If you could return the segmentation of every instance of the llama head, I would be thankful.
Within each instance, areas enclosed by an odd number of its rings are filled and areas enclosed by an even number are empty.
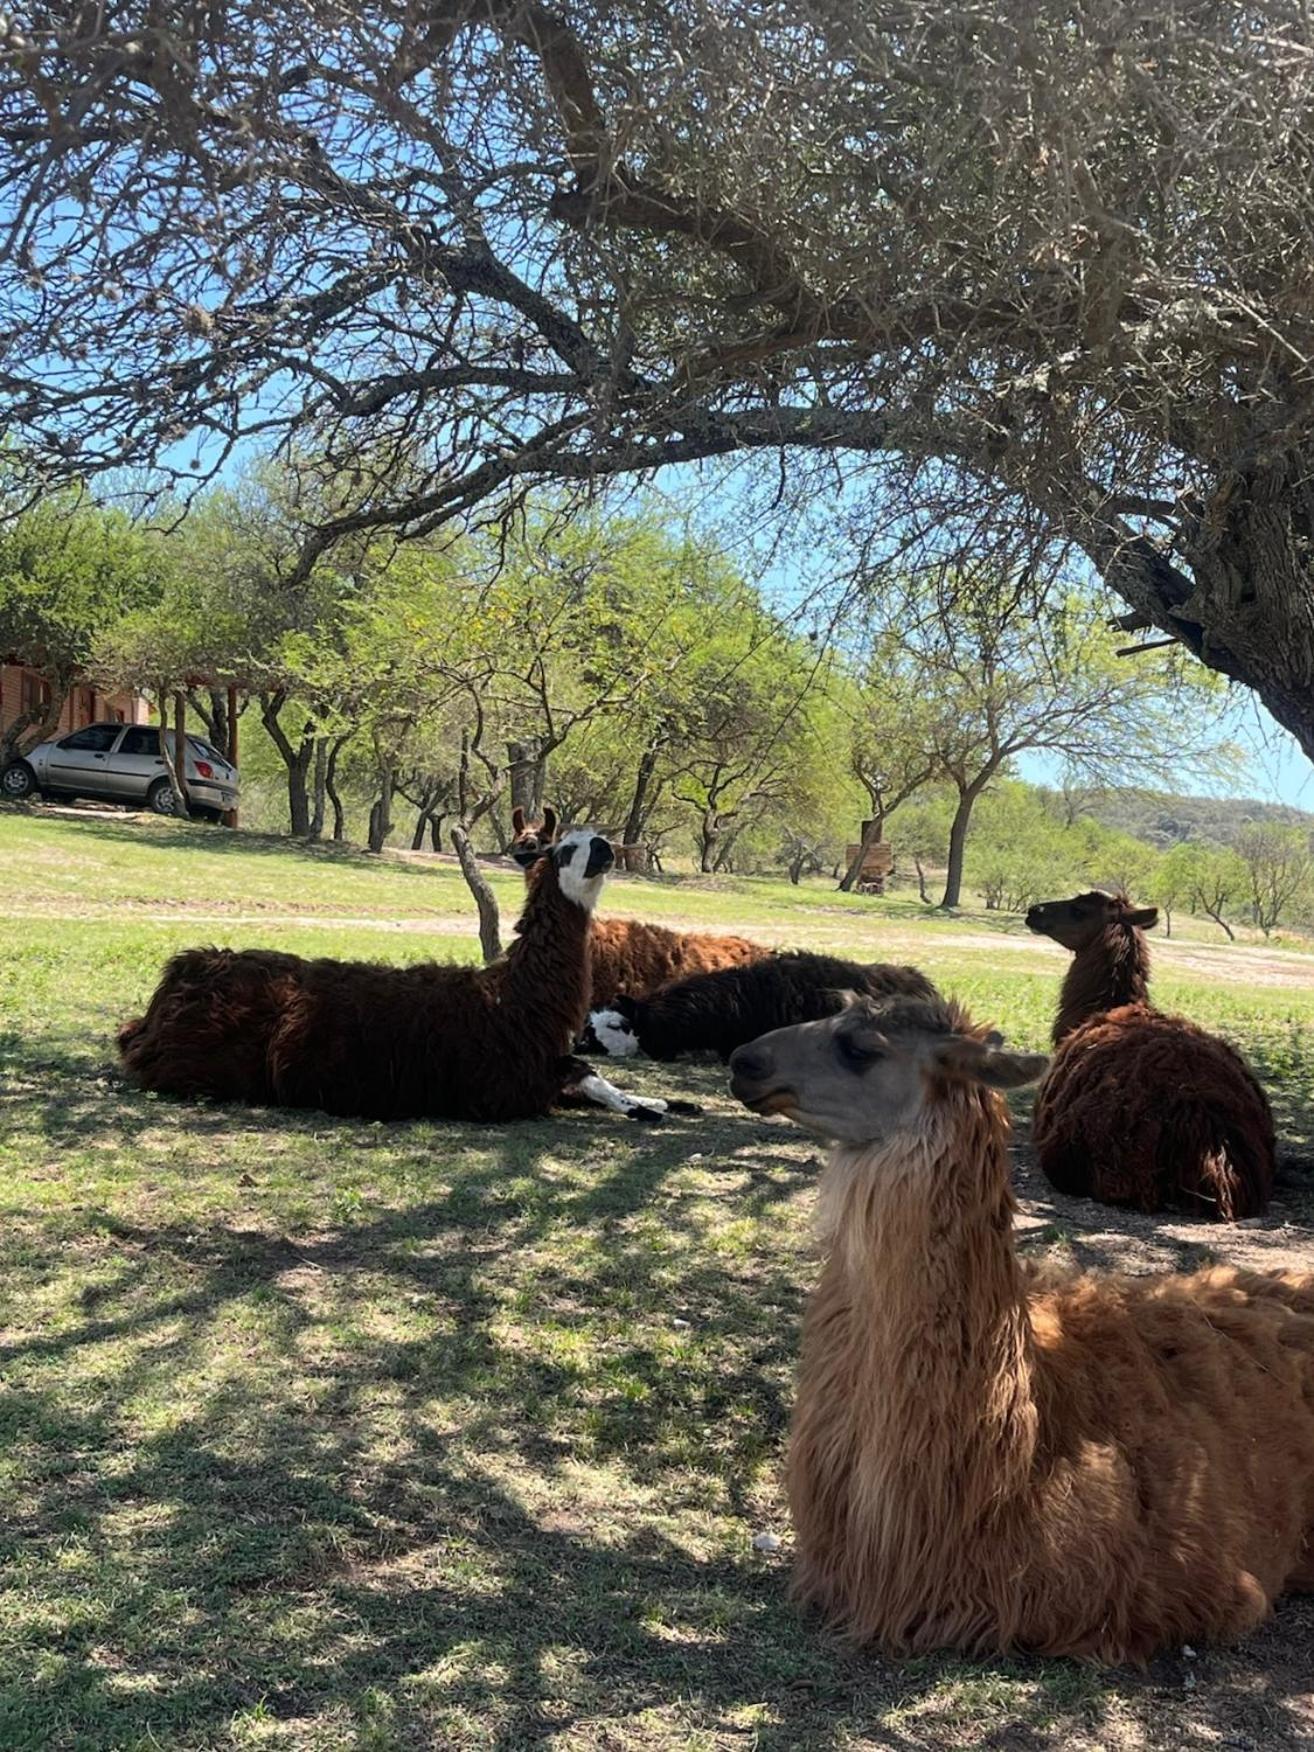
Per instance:
[[[587,911],[591,911],[597,900],[605,877],[614,864],[614,853],[609,841],[589,827],[573,830],[547,848],[546,855],[555,869],[559,888],[565,897]]]
[[[878,999],[851,997],[839,1015],[774,1031],[735,1051],[730,1060],[732,1093],[760,1114],[780,1113],[829,1141],[857,1145],[879,1145],[918,1131],[949,1089],[971,1084],[1002,1090],[1037,1081],[1048,1063],[1044,1056],[1006,1050],[1001,1036],[978,1029],[956,1004],[914,998]]]
[[[1039,903],[1028,910],[1025,922],[1034,933],[1045,935],[1076,954],[1099,939],[1109,926],[1120,925],[1126,928],[1150,929],[1158,923],[1158,911],[1155,907],[1135,908],[1125,895],[1093,890],[1066,900]]]
[[[532,866],[557,840],[558,822],[555,810],[545,805],[542,820],[537,823],[528,823],[523,809],[517,806],[512,813],[513,838],[507,849],[509,855],[524,868]]]
[[[590,1012],[579,1042],[580,1051],[590,1054],[599,1054],[613,1058],[626,1058],[636,1055],[640,1049],[638,1038],[632,1015],[623,1006],[623,999],[618,997],[615,1007],[596,1009]]]

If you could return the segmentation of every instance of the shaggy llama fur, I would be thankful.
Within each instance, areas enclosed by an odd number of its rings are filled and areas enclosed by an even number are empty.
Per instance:
[[[529,893],[515,942],[501,960],[481,969],[432,964],[403,967],[302,958],[268,950],[189,949],[169,962],[144,1018],[128,1023],[118,1035],[125,1072],[140,1087],[180,1095],[320,1110],[386,1121],[427,1116],[499,1122],[542,1115],[589,1075],[589,1067],[568,1056],[588,1010],[588,929],[590,912],[612,853],[604,840],[584,832],[554,846],[528,873]]]
[[[1194,1216],[1232,1220],[1260,1214],[1270,1201],[1275,1169],[1275,1137],[1268,1099],[1236,1049],[1188,1020],[1157,1011],[1148,1000],[1149,950],[1142,928],[1158,921],[1155,908],[1134,909],[1125,898],[1096,892],[1031,908],[1028,924],[1074,951],[1053,1030],[1057,1051],[1036,1100],[1031,1132],[1042,1171],[1059,1191],[1153,1212],[1173,1205]]]
[[[646,998],[618,997],[613,1008],[592,1010],[581,1048],[623,1058],[639,1049],[653,1059],[669,1061],[686,1052],[713,1051],[726,1061],[736,1048],[774,1029],[831,1015],[843,1008],[847,994],[935,997],[935,988],[916,968],[876,963],[865,965],[822,954],[787,952],[754,964],[699,974],[669,984]]]
[[[796,1536],[796,1590],[854,1638],[903,1654],[947,1647],[976,1652],[1024,1651],[1140,1663],[1162,1648],[1242,1637],[1261,1623],[1282,1591],[1314,1588],[1314,1276],[1266,1276],[1218,1267],[1193,1275],[1030,1274],[1016,1256],[1003,1088],[1034,1078],[1040,1064],[1004,1052],[954,1005],[893,1001],[766,1037],[733,1059],[735,1091],[759,1111],[783,1111],[835,1140],[821,1186],[827,1258],[806,1312],[788,1464],[789,1494]],[[835,1088],[829,1109],[813,1090],[829,1076]]]
[[[611,1006],[620,993],[643,997],[669,982],[696,973],[761,961],[773,953],[769,947],[738,936],[675,931],[658,925],[618,918],[594,918],[590,944],[593,999],[594,1006]],[[522,809],[513,811],[514,836],[508,854],[520,862],[552,842],[558,827],[554,811],[546,808],[541,823],[527,824]]]

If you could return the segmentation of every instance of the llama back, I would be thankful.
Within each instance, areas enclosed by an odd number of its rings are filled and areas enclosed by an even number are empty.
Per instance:
[[[515,1117],[544,1110],[543,1084],[569,1043],[535,1041],[520,1018],[498,1004],[500,981],[477,978],[475,969],[433,965],[408,968],[301,958],[272,951],[188,950],[170,961],[145,1017],[119,1032],[125,1072],[141,1087],[177,1095],[321,1109],[327,1113],[397,1120],[435,1114],[479,1120]],[[490,1064],[505,1066],[501,1077],[490,1077]],[[453,1012],[461,1014],[462,1027],[452,1030]]]
[[[771,955],[770,947],[736,936],[680,932],[640,921],[615,918],[594,919],[590,946],[592,1004],[596,1007],[609,1006],[621,992],[633,997],[647,996],[666,984],[699,973],[761,961]]]
[[[271,951],[236,952],[212,947],[181,951],[169,961],[144,1016],[125,1023],[118,1032],[118,1045],[125,1074],[142,1089],[183,1096],[265,1103],[274,1099],[268,1063],[268,1046],[280,1014],[282,995],[301,963],[298,957]]]
[[[1124,1006],[1084,1024],[1062,1041],[1038,1095],[1033,1120],[1033,1140],[1044,1174],[1059,1191],[1149,1211],[1175,1206],[1205,1218],[1236,1220],[1263,1211],[1272,1195],[1275,1146],[1273,1120],[1266,1096],[1235,1048],[1186,1020],[1138,1004]]]

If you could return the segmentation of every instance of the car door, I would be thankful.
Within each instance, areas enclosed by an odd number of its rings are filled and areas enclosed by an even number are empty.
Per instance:
[[[110,773],[110,753],[121,732],[119,724],[89,726],[57,740],[53,745],[47,766],[45,783],[52,789],[90,797],[106,797],[115,795]]]
[[[118,796],[141,803],[155,779],[168,776],[160,747],[160,730],[152,726],[132,726],[127,729],[113,759],[114,773]]]

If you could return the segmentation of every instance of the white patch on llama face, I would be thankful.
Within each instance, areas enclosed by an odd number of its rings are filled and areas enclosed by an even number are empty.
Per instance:
[[[559,887],[564,896],[587,911],[591,911],[597,902],[604,879],[615,860],[608,842],[588,827],[571,831],[558,842],[553,854],[557,864]]]
[[[640,1051],[639,1044],[632,1022],[618,1010],[605,1008],[591,1011],[588,1020],[589,1037],[593,1047],[610,1058],[622,1059],[634,1056]]]
[[[625,1094],[604,1078],[594,1073],[590,1073],[579,1080],[575,1086],[579,1093],[596,1104],[611,1111],[629,1115],[643,1110],[650,1114],[664,1114],[667,1110],[667,1102],[656,1098],[639,1098]]]

